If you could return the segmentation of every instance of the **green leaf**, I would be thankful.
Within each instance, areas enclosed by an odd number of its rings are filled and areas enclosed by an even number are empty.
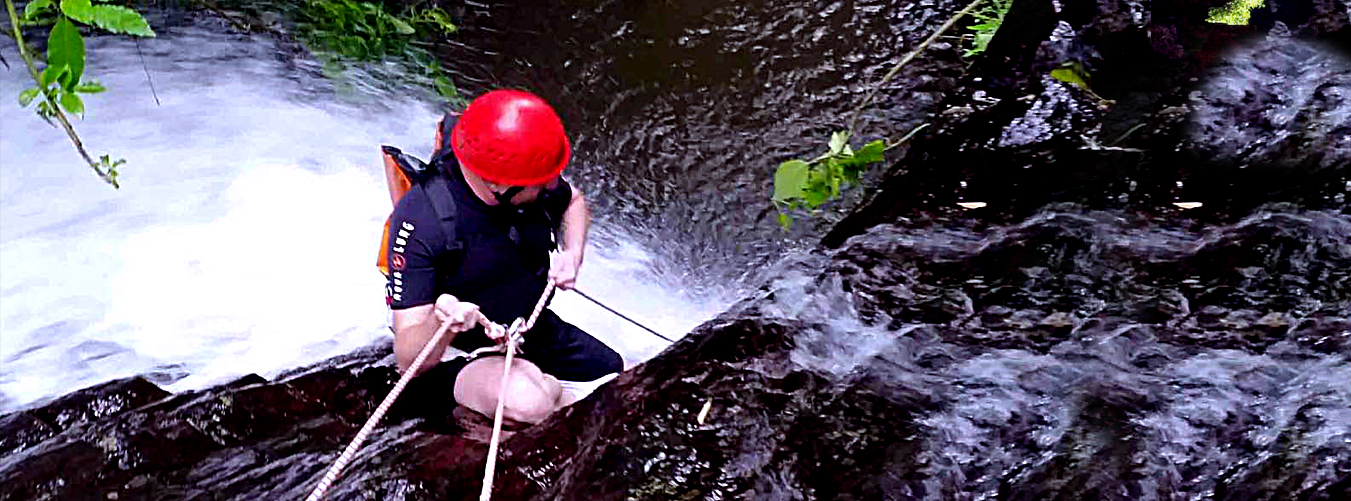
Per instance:
[[[829,144],[830,153],[833,155],[841,153],[847,143],[848,137],[848,131],[837,131],[832,134]]]
[[[82,23],[96,26],[105,30],[121,34],[149,37],[155,36],[154,32],[143,17],[135,11],[126,7],[110,5],[91,5],[90,0],[61,0],[61,11],[71,18]]]
[[[59,66],[49,64],[44,70],[40,76],[40,86],[45,89],[53,83],[62,79],[68,74],[70,70],[69,66],[64,64]]]
[[[856,183],[859,181],[861,173],[866,166],[866,163],[860,161],[856,156],[845,161],[840,162],[840,174],[847,182]]]
[[[803,197],[803,190],[808,178],[808,164],[800,160],[791,160],[781,164],[776,172],[774,179],[774,191],[773,200],[780,202],[795,198]]]
[[[830,199],[829,189],[825,184],[819,184],[804,191],[804,195],[803,197],[810,208],[816,208],[825,202]]]
[[[84,106],[81,100],[75,92],[63,92],[60,98],[61,107],[71,114],[79,115],[83,115],[84,111]]]
[[[448,98],[455,98],[458,94],[457,90],[453,82],[449,78],[442,76],[437,76],[433,79],[433,83],[438,93],[442,96]]]
[[[56,77],[54,81],[58,82],[63,89],[72,90],[79,81],[85,64],[85,49],[83,40],[74,24],[62,16],[53,27],[50,33],[48,45],[48,66],[68,67],[68,72]]]
[[[53,5],[53,0],[32,0],[26,6],[24,12],[24,18],[31,21],[38,13]]]
[[[864,165],[871,164],[883,161],[886,145],[884,140],[876,140],[867,144],[862,148],[855,152],[854,157],[858,162]]]
[[[785,213],[779,213],[777,217],[778,222],[784,231],[790,230],[793,223],[792,217]]]
[[[399,34],[406,35],[410,35],[415,33],[414,28],[406,22],[399,18],[388,14],[387,18]]]
[[[832,175],[829,171],[830,166],[826,165],[810,171],[802,197],[809,208],[815,208],[827,201],[831,199],[831,181]]]
[[[93,16],[93,7],[90,0],[61,0],[60,9],[67,17],[86,24],[92,24]]]
[[[108,5],[98,5],[93,8],[93,24],[101,28],[115,33],[146,37],[152,37],[156,35],[147,22],[139,13],[127,7]]]
[[[1081,87],[1086,85],[1086,82],[1076,73],[1072,70],[1068,69],[1060,68],[1051,71],[1051,76],[1056,79],[1063,82],[1073,84]]]
[[[106,88],[99,82],[95,80],[84,82],[76,86],[75,91],[81,93],[92,94],[105,92]]]
[[[840,193],[840,187],[843,175],[843,166],[837,162],[831,162],[827,171],[824,173],[826,186],[829,188],[828,195],[828,199],[834,199],[838,197]]]
[[[19,103],[21,107],[25,108],[30,105],[33,100],[40,94],[40,90],[37,88],[30,88],[21,92],[18,97]]]
[[[1077,86],[1086,90],[1089,89],[1088,76],[1080,64],[1073,62],[1066,62],[1056,69],[1051,71],[1051,76],[1056,79],[1062,82]]]
[[[1250,22],[1251,11],[1264,5],[1264,0],[1233,0],[1226,5],[1209,9],[1208,16],[1206,21],[1212,23],[1235,25],[1246,25]]]
[[[419,21],[430,23],[436,26],[445,34],[450,34],[458,29],[450,20],[450,15],[438,7],[434,7],[423,11],[419,15]]]

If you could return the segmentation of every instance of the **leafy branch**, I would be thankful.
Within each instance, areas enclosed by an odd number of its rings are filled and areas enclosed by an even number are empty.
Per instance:
[[[73,21],[98,27],[112,32],[140,36],[154,36],[154,32],[141,15],[126,7],[109,5],[94,5],[88,0],[60,0],[59,9],[55,0],[34,0],[25,6],[24,16],[20,19],[12,0],[5,0],[14,40],[36,86],[20,92],[18,99],[20,106],[26,108],[39,98],[36,113],[51,125],[53,119],[60,123],[80,155],[99,177],[115,188],[119,187],[117,169],[125,160],[112,160],[109,155],[102,155],[96,162],[85,148],[66,114],[82,116],[85,110],[84,104],[79,95],[99,93],[106,90],[100,82],[82,80],[86,59],[84,40]],[[33,21],[53,8],[57,8],[56,19],[49,33],[46,67],[40,73],[23,38],[22,29],[25,21]]]
[[[773,202],[780,210],[778,217],[779,224],[786,230],[792,225],[792,219],[784,210],[785,204],[789,210],[804,206],[814,209],[827,201],[838,197],[844,184],[857,184],[863,169],[869,165],[883,160],[886,147],[885,140],[874,140],[855,152],[847,143],[848,135],[844,130],[832,134],[827,152],[809,161],[794,159],[781,164],[775,174]]]
[[[983,53],[999,28],[1012,5],[1012,0],[991,0],[988,4],[971,14],[976,19],[977,23],[967,27],[975,34],[971,39],[971,46],[962,56],[971,57]]]
[[[803,207],[813,209],[840,196],[841,188],[850,184],[858,184],[862,172],[870,165],[883,161],[886,150],[904,143],[925,126],[918,127],[896,142],[889,145],[883,140],[875,140],[854,151],[848,142],[854,136],[856,123],[863,109],[870,104],[879,90],[905,66],[980,4],[990,0],[975,0],[951,17],[913,50],[908,53],[880,80],[874,84],[863,100],[854,108],[846,130],[833,132],[826,153],[811,160],[794,159],[780,164],[775,174],[772,200],[778,211],[778,222],[786,230],[792,225],[792,218],[787,211]]]

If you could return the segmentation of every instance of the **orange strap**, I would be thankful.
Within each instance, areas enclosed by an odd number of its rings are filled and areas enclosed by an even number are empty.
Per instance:
[[[397,205],[398,201],[411,189],[412,183],[391,155],[383,154],[384,168],[389,192],[392,204]],[[376,266],[383,275],[388,276],[390,272],[388,263],[389,231],[392,217],[386,220],[383,231]]]

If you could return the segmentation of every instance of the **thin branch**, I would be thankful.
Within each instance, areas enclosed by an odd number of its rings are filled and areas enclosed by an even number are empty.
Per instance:
[[[1135,132],[1141,128],[1146,126],[1148,124],[1143,122],[1134,126],[1126,132],[1121,135],[1107,146],[1114,146],[1119,143],[1131,134]]]
[[[135,42],[137,50],[139,56],[150,88],[153,96],[156,102],[157,106],[162,106],[155,89],[154,84],[145,61],[141,48],[139,38],[135,38]]]
[[[975,0],[950,18],[937,30],[918,46],[909,53],[899,62],[877,83],[873,87],[863,100],[855,109],[848,125],[848,133],[852,138],[856,123],[863,108],[869,104],[883,85],[898,73],[901,68],[915,58],[944,33],[952,27],[962,17],[986,0]]]
[[[115,188],[119,187],[117,181],[112,175],[100,168],[98,164],[88,154],[70,122],[47,89],[42,89],[41,93],[70,138],[79,153],[100,178]],[[6,6],[11,22],[15,39],[21,56],[24,60],[31,76],[35,82],[41,85],[41,79],[32,58],[29,54],[20,29],[18,17],[12,0],[5,0]]]
[[[885,150],[889,150],[907,142],[916,134],[930,125],[929,123],[923,123],[913,129],[900,139],[893,143],[887,145]]]

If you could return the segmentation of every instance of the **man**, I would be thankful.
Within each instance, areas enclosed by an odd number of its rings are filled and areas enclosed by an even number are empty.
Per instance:
[[[451,323],[441,343],[434,348],[414,382],[438,382],[454,401],[489,417],[495,412],[504,366],[503,352],[479,350],[493,347],[500,332],[485,333],[480,321],[485,318],[502,325],[529,316],[549,280],[562,290],[573,287],[581,262],[590,218],[583,194],[560,177],[570,157],[570,145],[558,115],[539,97],[523,91],[497,90],[476,98],[458,119],[448,114],[438,129],[432,166],[446,182],[426,184],[413,188],[397,202],[390,221],[389,264],[388,301],[393,311],[396,361],[400,371],[405,371],[444,321]],[[558,380],[593,382],[622,371],[622,358],[606,345],[545,309],[531,330],[524,333],[519,357],[514,359],[504,400],[504,418],[524,423],[538,423],[559,407],[572,403]],[[438,363],[448,344],[476,354]],[[437,212],[437,197],[442,205],[454,205],[449,223]],[[550,267],[549,252],[558,249],[558,259]]]

